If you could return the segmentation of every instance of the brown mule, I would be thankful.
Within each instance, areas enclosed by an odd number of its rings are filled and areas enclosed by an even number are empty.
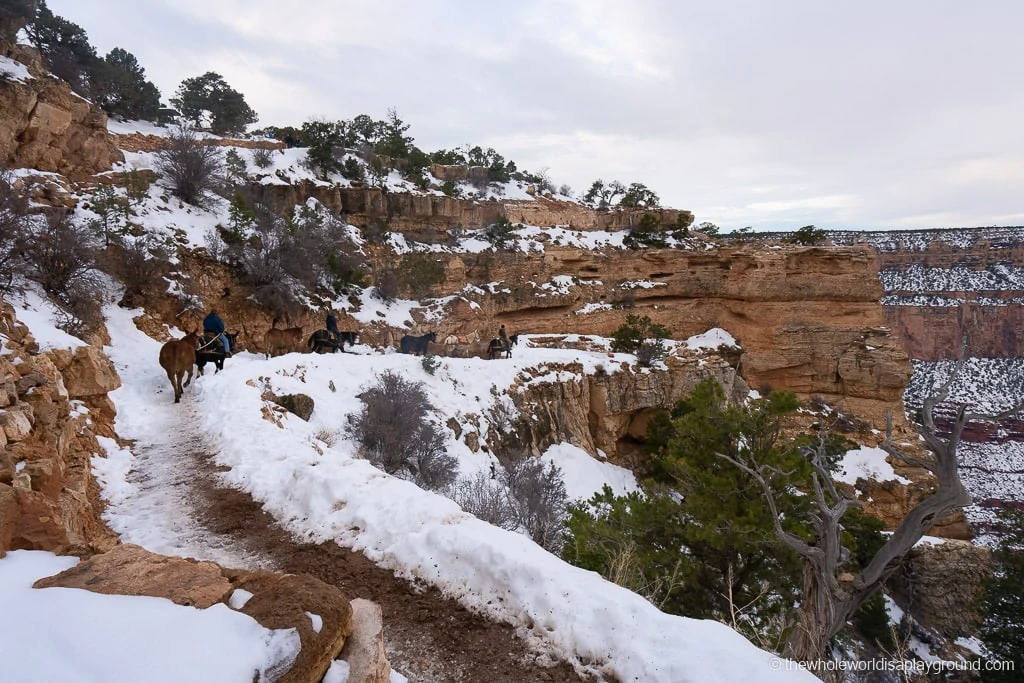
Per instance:
[[[174,391],[174,402],[179,403],[184,387],[188,387],[193,375],[193,367],[196,361],[196,346],[198,338],[194,330],[181,339],[168,341],[161,348],[159,355],[159,362],[166,372]],[[186,373],[188,377],[182,384],[182,380]]]
[[[270,356],[275,356],[297,350],[302,341],[303,336],[301,327],[294,327],[285,329],[272,328],[266,332],[263,341],[263,349],[269,359]]]

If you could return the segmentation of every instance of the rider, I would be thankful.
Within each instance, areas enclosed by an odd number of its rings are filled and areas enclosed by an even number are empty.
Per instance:
[[[499,330],[499,339],[503,350],[507,352],[511,347],[510,341],[507,335],[505,326],[502,324]]]
[[[336,316],[335,316],[333,311],[329,311],[326,317],[326,328],[334,344],[337,346],[339,341],[339,333]]]
[[[225,332],[225,325],[217,313],[216,309],[211,309],[209,313],[204,319],[203,324],[204,332],[215,335],[221,342],[226,356],[232,357],[230,342]]]

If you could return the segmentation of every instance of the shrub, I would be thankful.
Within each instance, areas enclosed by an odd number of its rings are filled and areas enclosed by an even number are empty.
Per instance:
[[[37,282],[60,306],[62,313],[58,315],[58,325],[67,332],[79,336],[90,333],[102,323],[101,303],[102,299],[102,285],[101,274],[96,268],[96,248],[90,228],[73,223],[66,213],[61,212],[49,215],[43,228],[26,243],[25,250],[28,261],[28,277]]]
[[[109,260],[108,267],[109,272],[120,280],[126,290],[120,303],[127,307],[135,307],[140,305],[147,292],[153,292],[157,289],[166,289],[166,283],[163,278],[169,276],[171,269],[167,250],[161,242],[151,235],[147,234],[140,237],[126,236],[118,238],[113,246],[117,256]]]
[[[376,270],[374,281],[374,295],[380,300],[386,303],[392,302],[397,298],[399,290],[399,278],[394,269],[390,266],[383,266]]]
[[[667,246],[667,232],[656,215],[645,213],[637,226],[633,227],[623,239],[623,245],[631,249],[637,249],[643,247],[650,247],[663,248]]]
[[[22,275],[26,266],[25,249],[28,238],[27,229],[29,223],[28,210],[29,206],[27,194],[14,185],[12,178],[7,172],[1,172],[0,177],[0,291],[7,291],[11,289],[17,276]]]
[[[507,471],[505,479],[514,505],[515,516],[519,524],[536,543],[554,554],[560,554],[566,529],[567,495],[561,471],[553,462],[545,464],[537,458],[526,458]]]
[[[449,180],[447,180],[442,183],[440,188],[443,193],[447,196],[455,198],[459,198],[461,195],[461,188],[456,184]]]
[[[666,328],[651,321],[650,317],[631,314],[626,317],[626,322],[614,332],[611,347],[613,351],[636,354],[641,365],[648,367],[655,361],[664,356],[665,349],[663,340],[669,338],[670,334]]]
[[[356,157],[348,156],[342,163],[340,169],[341,175],[347,179],[354,181],[365,182],[365,171],[363,166]]]
[[[273,163],[273,150],[266,148],[254,148],[252,152],[253,162],[258,168],[263,169],[269,168]]]
[[[422,357],[421,364],[425,372],[433,377],[437,369],[441,365],[441,361],[434,355],[430,353],[427,353]]]
[[[812,225],[808,225],[801,228],[794,232],[792,236],[788,241],[792,243],[808,246],[820,245],[825,241],[827,234],[825,230],[819,229]]]
[[[167,138],[167,146],[157,154],[156,166],[158,171],[166,176],[173,188],[175,195],[185,202],[200,207],[206,206],[210,196],[217,187],[222,166],[218,149],[214,146],[206,145],[199,138],[194,128],[187,126],[180,126],[172,129]]]
[[[445,451],[445,436],[439,427],[429,420],[428,415],[432,408],[422,383],[407,380],[397,373],[387,371],[377,376],[377,384],[358,395],[364,405],[362,411],[350,418],[351,432],[373,464],[392,474],[405,474],[424,487],[436,490],[444,488],[454,481],[458,470],[457,460]]]
[[[459,481],[452,491],[452,498],[466,511],[484,521],[504,529],[524,533],[545,549],[555,554],[561,553],[566,527],[567,503],[568,499],[561,470],[552,463],[545,464],[536,458],[523,457],[499,474],[492,476],[479,472],[473,477]]]
[[[239,184],[246,181],[247,173],[247,167],[245,161],[236,149],[231,148],[226,152],[224,166],[228,182],[232,184]]]
[[[128,203],[127,197],[119,196],[114,188],[110,185],[101,185],[91,194],[89,208],[99,217],[89,223],[91,227],[103,237],[105,246],[109,246],[113,238],[128,234],[130,228],[126,220]]]
[[[414,252],[404,255],[397,268],[397,275],[401,284],[408,289],[413,298],[418,299],[428,296],[434,286],[444,281],[445,273],[444,266],[438,261],[423,253]]]
[[[1003,513],[1000,520],[1004,534],[993,553],[994,567],[993,575],[985,583],[979,610],[984,617],[978,634],[985,644],[986,656],[991,660],[998,660],[1012,663],[1015,669],[1001,672],[985,672],[982,680],[997,682],[1019,680],[1020,672],[1024,667],[1024,631],[1020,628],[1024,620],[1024,513],[1011,509]]]
[[[483,233],[483,238],[497,249],[503,249],[507,247],[509,242],[514,238],[513,225],[509,219],[505,216],[500,216],[495,222],[485,227]]]

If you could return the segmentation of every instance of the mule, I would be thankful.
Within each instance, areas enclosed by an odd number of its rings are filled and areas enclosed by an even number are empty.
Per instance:
[[[223,369],[224,362],[226,355],[222,342],[217,334],[206,333],[198,339],[196,350],[196,363],[198,375],[202,377],[206,363],[215,363],[215,374]],[[230,348],[237,349],[237,339],[238,333],[225,333],[230,343]]]
[[[267,358],[296,350],[301,343],[301,339],[303,335],[301,326],[284,329],[272,328],[264,335],[263,344],[263,350]]]
[[[168,341],[161,348],[159,354],[159,363],[166,373],[174,391],[174,403],[179,403],[184,389],[190,384],[193,376],[193,367],[196,361],[196,344],[198,340],[197,334],[193,331],[188,333],[181,339]],[[182,381],[187,373],[187,378]]]
[[[505,358],[511,358],[511,348],[518,344],[519,332],[509,336],[507,345],[503,344],[501,340],[497,338],[492,339],[488,344],[487,353],[488,360],[494,360],[503,350],[505,354]]]
[[[411,353],[415,355],[423,355],[427,353],[429,342],[436,342],[436,332],[430,332],[421,336],[416,336],[406,335],[401,338],[399,346],[401,353]]]
[[[357,333],[350,331],[338,332],[336,341],[328,330],[322,329],[314,332],[308,340],[307,345],[312,352],[317,353],[333,353],[338,350],[344,351],[344,345],[354,346],[357,340]]]

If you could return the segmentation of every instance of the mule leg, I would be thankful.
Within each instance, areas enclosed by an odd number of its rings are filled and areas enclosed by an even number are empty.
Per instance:
[[[193,366],[189,366],[187,373],[188,377],[186,381],[183,383],[182,387],[187,387],[190,383],[193,377]]]
[[[168,370],[168,375],[171,381],[174,394],[174,403],[179,403],[182,392],[181,381],[181,377],[180,373]]]

